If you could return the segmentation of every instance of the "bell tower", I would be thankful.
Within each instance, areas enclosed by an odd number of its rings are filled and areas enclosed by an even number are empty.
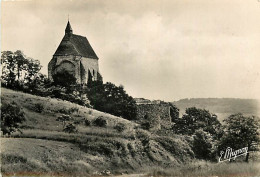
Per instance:
[[[69,35],[73,34],[73,31],[70,24],[69,19],[65,30],[65,34],[69,34]]]

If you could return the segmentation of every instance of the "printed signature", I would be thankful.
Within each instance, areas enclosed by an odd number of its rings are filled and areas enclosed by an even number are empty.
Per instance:
[[[233,148],[228,147],[225,152],[223,151],[220,152],[220,156],[218,162],[223,162],[228,160],[229,162],[232,159],[234,159],[235,161],[236,157],[240,156],[245,155],[248,153],[248,147],[246,147],[236,150],[231,149]]]

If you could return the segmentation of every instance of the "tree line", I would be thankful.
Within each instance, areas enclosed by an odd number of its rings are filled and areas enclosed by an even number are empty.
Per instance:
[[[223,124],[217,119],[217,115],[211,113],[207,110],[193,107],[186,109],[185,114],[180,119],[175,119],[172,127],[172,131],[176,134],[186,135],[186,136],[190,137],[190,141],[196,158],[201,159],[207,160],[211,160],[215,161],[217,157],[219,157],[221,151],[224,151],[228,148],[232,148],[234,151],[243,148],[248,148],[248,152],[245,156],[244,160],[247,162],[249,161],[249,155],[251,152],[255,152],[259,150],[258,146],[260,142],[260,125],[259,118],[255,116],[245,116],[240,113],[233,114],[223,120]],[[232,162],[236,159],[231,159]]]

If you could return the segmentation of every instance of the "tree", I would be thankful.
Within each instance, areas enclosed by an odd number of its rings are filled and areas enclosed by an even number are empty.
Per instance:
[[[127,94],[123,87],[124,86],[117,86],[112,83],[108,82],[104,84],[100,81],[92,81],[90,85],[89,83],[86,92],[90,101],[90,104],[93,105],[93,108],[101,111],[109,113],[114,115],[123,117],[127,119],[132,120],[136,118],[136,115],[137,109],[135,101],[132,97]]]
[[[207,132],[206,132],[201,129],[197,130],[196,130],[193,136],[194,140],[193,139],[193,144],[192,148],[196,158],[201,159],[210,160],[212,156],[213,148],[213,139],[211,135]]]
[[[3,134],[9,134],[9,135],[19,129],[18,129],[21,123],[25,121],[24,113],[20,107],[14,102],[10,103],[12,104],[2,104],[1,107],[1,131],[3,131]]]
[[[34,88],[36,86],[32,84],[32,82],[38,75],[41,68],[40,62],[37,60],[31,59],[33,58],[27,59],[25,56],[20,50],[18,50],[14,52],[10,51],[3,51],[1,56],[2,72],[3,85],[8,87],[11,88],[18,89],[22,90],[25,84],[30,88]]]
[[[2,76],[1,76],[4,81],[5,81],[5,85],[8,87],[12,87],[13,86],[16,79],[16,71],[17,67],[15,58],[14,57],[14,53],[11,51],[3,51],[1,57],[2,72]]]
[[[226,123],[224,127],[225,129],[224,128],[225,133],[220,142],[219,147],[218,146],[219,150],[220,151],[229,147],[233,149],[238,149],[246,147],[248,147],[248,152],[256,150],[258,150],[255,145],[258,145],[260,141],[259,134],[260,123],[259,122],[259,118],[258,118],[254,116],[249,116],[247,117],[240,113],[231,115],[226,119],[224,119],[224,123]],[[245,161],[248,162],[249,158],[249,153],[247,153]]]
[[[26,68],[26,73],[25,80],[29,83],[31,83],[33,79],[37,77],[39,72],[40,71],[42,66],[41,65],[39,60],[35,60],[31,58],[29,59],[27,59]]]
[[[175,120],[179,118],[179,110],[174,104],[170,103],[169,102],[170,108],[170,115],[173,123],[174,121],[175,123]]]
[[[18,51],[14,52],[14,58],[16,62],[17,66],[17,76],[19,81],[21,76],[23,70],[25,70],[25,66],[28,62],[28,60],[27,60],[22,52],[23,51],[17,50]]]
[[[218,121],[217,116],[204,109],[194,108],[196,107],[190,107],[192,108],[187,108],[185,112],[186,113],[182,118],[175,121],[175,125],[173,127],[173,131],[176,133],[181,134],[185,134],[190,135],[194,134],[196,130],[201,129],[204,131],[209,133],[216,139],[220,138],[222,135],[222,126],[220,122]]]

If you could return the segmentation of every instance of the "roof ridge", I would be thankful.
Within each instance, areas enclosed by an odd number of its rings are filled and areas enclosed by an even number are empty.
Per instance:
[[[87,38],[87,37],[75,34],[65,34],[63,38],[54,55],[60,56],[63,55],[77,55],[88,58],[95,59],[99,59],[96,54],[89,42]]]

